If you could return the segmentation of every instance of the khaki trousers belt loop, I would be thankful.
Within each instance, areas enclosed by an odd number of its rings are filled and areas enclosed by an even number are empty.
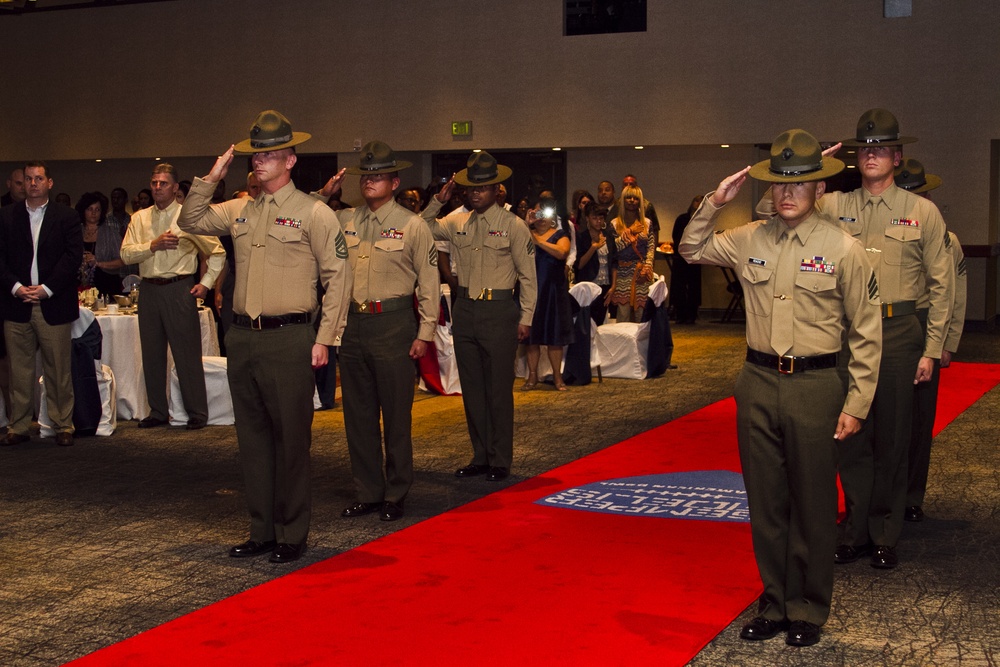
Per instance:
[[[349,305],[349,312],[354,313],[376,314],[392,312],[413,308],[413,303],[414,295],[408,295],[386,299],[358,302],[352,301]]]
[[[792,374],[806,371],[833,368],[838,365],[838,353],[832,353],[807,357],[798,357],[789,355],[779,356],[758,351],[747,347],[746,361],[759,366],[776,370],[782,374]]]

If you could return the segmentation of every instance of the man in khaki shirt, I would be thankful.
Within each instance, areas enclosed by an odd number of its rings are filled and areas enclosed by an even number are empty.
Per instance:
[[[178,223],[185,231],[232,236],[236,255],[236,276],[233,324],[226,337],[229,379],[250,517],[250,540],[230,548],[231,557],[249,557],[270,553],[271,562],[286,563],[297,560],[305,550],[311,513],[309,456],[314,386],[313,368],[328,364],[328,348],[343,331],[351,283],[346,244],[335,214],[321,202],[296,189],[290,175],[297,158],[293,147],[310,139],[309,133],[293,132],[289,120],[278,112],[271,110],[260,113],[250,131],[250,139],[228,148],[205,178],[195,178]],[[252,200],[232,200],[210,206],[212,194],[233,160],[234,152],[248,153],[261,187],[260,196]],[[318,308],[317,282],[325,289],[321,319],[317,332],[310,323]]]
[[[166,425],[169,419],[167,396],[167,347],[170,346],[176,369],[184,406],[189,418],[187,428],[193,430],[204,427],[209,416],[202,358],[201,333],[196,300],[204,298],[215,283],[225,262],[225,251],[217,239],[184,232],[176,225],[181,206],[175,201],[178,184],[177,173],[172,165],[161,163],[154,169],[151,178],[154,205],[133,214],[121,246],[121,256],[126,265],[138,263],[141,279],[142,304],[138,316],[144,378],[150,414],[139,422],[140,429]],[[200,254],[208,257],[206,274],[197,280]]]
[[[383,522],[403,517],[403,504],[414,478],[411,427],[415,377],[414,361],[424,355],[428,341],[433,339],[439,311],[440,294],[436,249],[430,232],[421,219],[395,202],[393,195],[400,183],[398,172],[413,165],[397,159],[392,149],[382,141],[372,141],[362,149],[359,167],[339,171],[318,194],[325,200],[338,191],[345,173],[360,176],[361,191],[366,205],[337,212],[344,231],[353,279],[352,297],[339,355],[342,381],[345,427],[358,501],[341,513],[350,519],[380,510]],[[419,314],[419,326],[413,311],[415,285]],[[384,425],[384,472],[380,414]]]
[[[484,150],[469,157],[467,168],[459,172],[433,199],[421,215],[429,224],[436,240],[449,242],[458,271],[458,287],[453,296],[453,335],[463,399],[473,451],[472,463],[457,470],[455,475],[462,478],[484,475],[488,481],[499,481],[508,477],[513,456],[513,400],[514,360],[518,342],[528,338],[536,300],[536,277],[533,240],[524,221],[496,204],[498,185],[511,176],[511,169],[498,163]],[[471,212],[435,220],[436,214],[449,198],[455,183],[466,186]],[[514,286],[520,284],[519,300],[514,302]]]
[[[904,520],[918,522],[924,519],[923,504],[927,482],[939,385],[940,369],[950,365],[951,356],[957,352],[964,326],[967,292],[967,273],[963,251],[956,235],[949,230],[946,245],[951,256],[955,272],[955,286],[952,312],[941,355],[940,363],[935,362],[932,378],[915,386],[912,433],[908,457],[908,476]],[[926,173],[923,164],[913,158],[907,158],[895,169],[894,178],[897,187],[929,199],[929,192],[942,185],[942,179],[934,174]],[[929,295],[925,286],[917,303],[917,316],[926,332],[929,303]]]
[[[764,588],[758,615],[742,629],[741,637],[749,640],[768,639],[787,629],[786,643],[795,646],[815,645],[829,613],[833,587],[833,564],[828,557],[836,542],[837,491],[836,486],[837,444],[860,431],[875,390],[881,343],[877,283],[861,243],[815,214],[815,202],[826,191],[823,180],[843,170],[842,161],[822,156],[818,141],[804,130],[789,130],[772,143],[771,158],[724,179],[713,193],[709,193],[684,232],[679,250],[687,262],[728,266],[737,272],[746,298],[748,359],[736,383],[738,442],[749,504],[754,550]],[[721,207],[733,199],[748,176],[772,183],[778,216],[714,234],[714,220]],[[847,390],[838,370],[838,355],[845,340],[849,354]]]

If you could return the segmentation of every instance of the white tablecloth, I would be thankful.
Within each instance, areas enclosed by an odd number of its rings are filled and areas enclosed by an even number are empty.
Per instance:
[[[141,350],[137,316],[122,314],[109,315],[104,310],[96,315],[101,328],[103,336],[102,363],[108,365],[114,373],[117,390],[117,410],[119,419],[142,419],[150,414],[145,387],[142,365]],[[208,309],[204,308],[199,313],[202,343],[202,356],[219,356],[219,348],[214,318]],[[172,359],[168,356],[168,376]]]

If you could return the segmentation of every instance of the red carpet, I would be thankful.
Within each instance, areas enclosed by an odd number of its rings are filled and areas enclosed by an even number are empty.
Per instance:
[[[739,470],[735,441],[734,404],[730,398],[550,472],[187,615],[81,659],[72,665],[229,665],[244,662],[281,665],[382,665],[509,664],[532,665],[633,664],[683,665],[751,603],[760,590],[747,524],[599,514],[538,505],[534,501],[556,491],[605,479],[689,470]],[[1000,366],[957,364],[942,374],[942,405],[938,420],[945,425],[1000,380]],[[293,622],[275,622],[275,611]]]

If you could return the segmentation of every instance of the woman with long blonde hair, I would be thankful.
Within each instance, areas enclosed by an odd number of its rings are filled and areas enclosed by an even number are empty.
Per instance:
[[[653,280],[653,262],[655,250],[654,238],[650,230],[650,221],[642,214],[646,209],[646,203],[641,189],[636,186],[626,186],[621,193],[619,215],[612,222],[617,234],[618,264],[617,279],[610,303],[617,305],[617,322],[640,322],[650,286]]]

